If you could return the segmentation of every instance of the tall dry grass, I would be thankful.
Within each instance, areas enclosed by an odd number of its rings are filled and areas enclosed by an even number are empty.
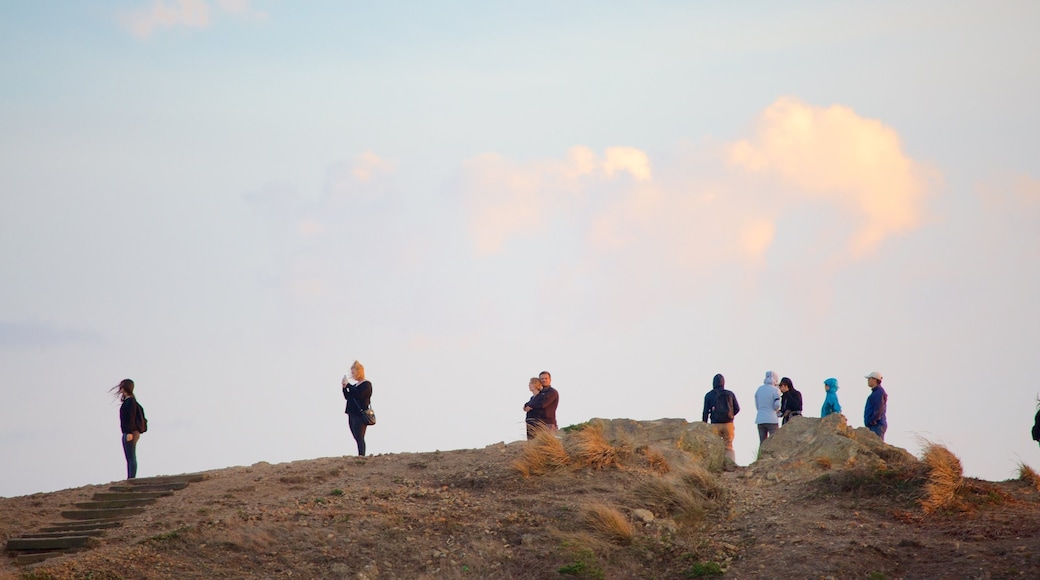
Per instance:
[[[583,518],[583,525],[594,534],[615,544],[624,545],[631,544],[635,533],[634,528],[630,521],[616,509],[602,504],[591,504],[585,507]]]
[[[960,460],[944,446],[935,443],[927,442],[924,448],[923,461],[928,469],[927,481],[924,486],[925,497],[920,500],[924,511],[928,513],[938,510],[954,508],[958,505],[957,494],[963,484],[963,470]]]
[[[621,463],[632,455],[632,445],[623,443],[615,446],[605,439],[602,425],[596,424],[590,424],[583,429],[570,435],[568,439],[568,446],[575,461],[578,466],[587,466],[596,469],[601,469],[611,467],[619,467]]]
[[[725,487],[717,477],[702,467],[697,466],[684,473],[661,478],[655,477],[644,481],[633,491],[639,502],[657,513],[666,513],[674,516],[676,520],[688,524],[692,524],[702,521],[709,511],[719,508],[725,501],[727,494]]]
[[[1040,492],[1040,475],[1026,464],[1020,462],[1018,465],[1019,467],[1019,480],[1020,480],[1032,486]]]
[[[650,470],[659,475],[667,474],[671,471],[671,467],[664,455],[658,450],[652,447],[646,446],[638,448],[638,453],[642,455],[647,461]]]
[[[562,469],[571,464],[571,458],[564,447],[563,443],[556,436],[555,432],[544,428],[536,430],[534,438],[525,446],[520,458],[513,462],[513,467],[525,477],[533,475],[541,475]]]

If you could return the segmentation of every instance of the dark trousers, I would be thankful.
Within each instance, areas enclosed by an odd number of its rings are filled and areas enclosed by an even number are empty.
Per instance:
[[[136,477],[138,465],[136,455],[136,448],[137,440],[136,436],[132,441],[127,441],[127,434],[122,434],[122,444],[127,464],[127,479],[132,479]]]
[[[880,424],[867,428],[872,432],[876,434],[884,442],[884,437],[887,430],[887,425],[881,425]]]
[[[770,436],[776,433],[779,427],[777,423],[766,423],[762,424],[757,424],[760,444],[766,440]]]
[[[349,427],[352,435],[357,443],[358,453],[359,456],[366,456],[366,446],[364,438],[367,429],[367,425],[364,419],[359,415],[349,414],[348,417]]]

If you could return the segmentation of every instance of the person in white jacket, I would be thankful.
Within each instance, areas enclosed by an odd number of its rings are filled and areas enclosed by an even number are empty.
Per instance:
[[[781,393],[777,386],[778,382],[778,375],[772,371],[768,371],[765,376],[764,383],[755,391],[756,417],[760,444],[776,432],[779,426],[778,413],[781,407]]]

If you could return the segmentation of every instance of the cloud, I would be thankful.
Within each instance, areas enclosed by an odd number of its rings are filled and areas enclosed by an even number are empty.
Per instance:
[[[203,0],[174,0],[169,3],[162,0],[154,0],[149,7],[139,10],[128,15],[125,20],[134,35],[142,39],[150,37],[157,28],[169,28],[177,26],[183,26],[193,28],[204,28],[211,25],[211,14],[209,4]]]
[[[861,223],[848,246],[854,255],[860,255],[873,249],[890,235],[914,229],[921,224],[925,204],[935,172],[904,154],[897,131],[876,120],[863,118],[847,107],[836,105],[826,108],[807,105],[791,98],[780,98],[761,114],[751,137],[734,142],[728,148],[728,162],[734,167],[792,186],[792,192],[801,197],[830,201],[861,215]]]
[[[159,29],[179,27],[196,28],[207,28],[212,25],[214,12],[224,13],[233,17],[255,20],[267,19],[267,14],[252,8],[250,0],[216,0],[217,11],[213,10],[210,3],[205,0],[153,0],[148,6],[125,15],[123,21],[133,35],[142,39],[147,39]]]
[[[588,191],[604,184],[621,182],[626,174],[634,182],[649,182],[652,174],[649,157],[640,150],[628,147],[607,147],[602,158],[587,147],[575,145],[562,160],[542,160],[524,163],[512,161],[494,153],[481,154],[463,164],[463,186],[467,194],[471,214],[470,227],[476,243],[478,254],[485,255],[500,251],[508,237],[539,231],[545,226],[545,217],[576,206]]]
[[[383,195],[391,185],[388,179],[396,170],[396,162],[384,159],[372,151],[366,151],[353,159],[335,163],[326,171],[325,192],[333,201],[354,201],[377,198]]]

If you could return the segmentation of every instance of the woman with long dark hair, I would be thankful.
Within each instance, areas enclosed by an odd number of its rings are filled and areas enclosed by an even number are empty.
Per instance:
[[[346,402],[345,412],[348,416],[348,422],[351,433],[357,444],[358,456],[366,456],[365,434],[368,426],[365,416],[365,411],[369,409],[372,390],[372,384],[365,377],[365,371],[363,365],[355,360],[350,368],[350,378],[353,382],[348,381],[348,377],[344,376],[342,380],[342,392]]]
[[[121,402],[119,414],[122,437],[122,445],[127,465],[127,479],[132,479],[136,477],[138,465],[136,454],[136,445],[143,430],[144,418],[143,410],[138,404],[134,395],[134,382],[130,379],[124,379],[109,391],[114,392]]]

